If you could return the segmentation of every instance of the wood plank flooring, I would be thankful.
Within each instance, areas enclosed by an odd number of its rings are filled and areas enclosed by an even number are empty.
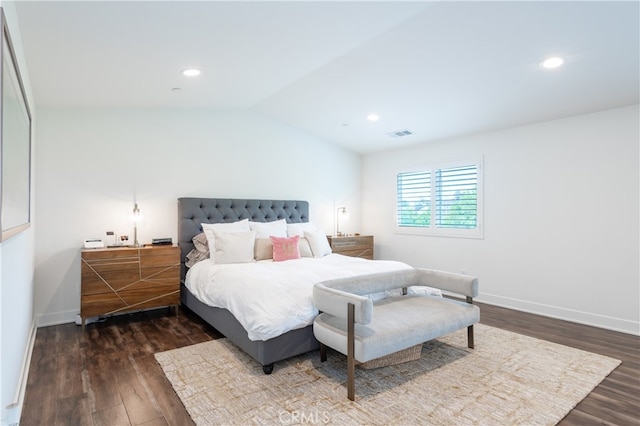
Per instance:
[[[79,326],[68,324],[38,329],[32,357],[21,421],[22,426],[59,425],[189,425],[193,423],[153,356],[154,353],[219,338],[220,334],[186,309],[177,316],[168,313],[167,308],[111,318],[104,322],[88,325],[84,334]],[[482,323],[515,332],[620,359],[623,363],[567,415],[559,425],[640,425],[640,337],[595,328],[479,303]]]

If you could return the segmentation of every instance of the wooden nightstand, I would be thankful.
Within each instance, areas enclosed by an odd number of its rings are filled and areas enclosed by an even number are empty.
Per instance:
[[[373,236],[328,236],[329,243],[334,253],[355,257],[359,257],[372,260],[374,257],[374,240]]]
[[[178,246],[148,246],[136,248],[130,247],[81,250],[81,310],[82,326],[84,331],[86,318],[138,310],[141,309],[175,305],[176,315],[180,299],[180,282],[179,278],[180,250]]]

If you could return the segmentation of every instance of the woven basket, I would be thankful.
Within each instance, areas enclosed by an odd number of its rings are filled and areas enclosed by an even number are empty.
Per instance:
[[[420,344],[379,358],[378,358],[362,363],[358,364],[361,368],[370,369],[382,367],[401,363],[416,360],[420,358],[423,344]]]

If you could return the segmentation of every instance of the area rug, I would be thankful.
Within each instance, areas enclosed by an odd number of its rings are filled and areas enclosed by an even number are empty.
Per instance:
[[[369,370],[356,368],[356,401],[347,400],[346,381],[346,357],[332,350],[328,350],[328,360],[321,364],[318,350],[277,363],[272,375],[264,375],[261,366],[225,338],[156,354],[156,358],[196,425],[296,424],[403,425],[427,424],[432,425],[552,425],[558,422],[615,368],[620,364],[618,360],[479,324],[475,328],[476,349],[467,349],[466,329],[424,344],[420,360]]]

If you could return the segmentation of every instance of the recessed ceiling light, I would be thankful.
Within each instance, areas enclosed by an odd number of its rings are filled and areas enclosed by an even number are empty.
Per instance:
[[[182,74],[189,77],[197,76],[201,74],[201,71],[198,69],[186,69],[182,71]]]
[[[541,64],[542,67],[546,69],[552,69],[557,68],[563,65],[564,61],[564,59],[560,57],[552,57],[545,59]]]
[[[367,120],[374,122],[379,120],[380,118],[377,114],[373,113],[367,115]]]

